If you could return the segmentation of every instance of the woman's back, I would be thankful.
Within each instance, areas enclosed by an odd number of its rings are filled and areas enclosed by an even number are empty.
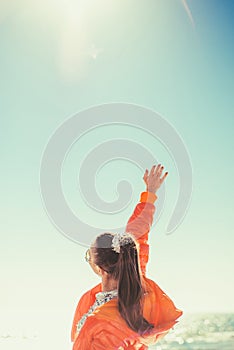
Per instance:
[[[85,350],[92,349],[92,350],[107,349],[147,349],[147,346],[154,344],[161,337],[165,335],[176,322],[176,320],[183,312],[177,309],[172,301],[160,288],[157,284],[148,278],[144,277],[146,292],[144,296],[143,309],[143,315],[148,321],[154,324],[154,329],[144,336],[141,336],[132,330],[127,326],[125,321],[121,316],[118,310],[117,299],[113,299],[94,311],[91,316],[89,316],[81,330],[78,338],[73,349]],[[82,305],[87,306],[90,301],[93,302],[93,298],[90,296],[101,291],[101,284],[100,287],[95,286],[90,292],[84,295],[80,306],[82,309]]]
[[[149,256],[148,234],[152,225],[155,208],[154,203],[158,196],[152,192],[147,191],[141,193],[140,202],[136,205],[135,209],[126,226],[126,232],[135,238],[136,244],[132,243],[131,239],[123,235],[123,239],[117,235],[113,238],[108,234],[103,234],[96,242],[92,252],[93,261],[91,267],[95,270],[97,265],[101,270],[106,282],[109,278],[114,277],[114,281],[118,281],[116,285],[118,290],[111,290],[109,298],[101,300],[100,296],[104,293],[103,283],[99,284],[83,295],[78,304],[74,317],[72,331],[73,350],[130,349],[147,349],[149,345],[153,344],[161,337],[165,335],[176,322],[177,318],[181,316],[182,312],[176,308],[172,301],[160,288],[156,283],[146,277],[146,268]],[[134,252],[137,244],[137,253]]]

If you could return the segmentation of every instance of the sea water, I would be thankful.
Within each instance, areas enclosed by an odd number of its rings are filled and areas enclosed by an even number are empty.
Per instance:
[[[194,350],[234,350],[234,313],[218,313],[216,314],[198,314],[184,315],[181,319],[165,337],[165,338],[149,349],[156,350]]]
[[[194,314],[182,316],[179,321],[163,340],[160,341],[155,345],[149,348],[153,350],[234,350],[234,313],[218,313],[216,314]],[[11,324],[14,324],[14,328],[7,327],[0,327],[1,332],[0,337],[0,349],[5,350],[38,350],[45,349],[68,350],[72,348],[70,341],[70,327],[62,316],[58,318],[59,322],[55,320],[48,325],[46,323],[43,328],[40,323],[36,326],[35,322],[29,327],[23,326],[19,323],[14,323],[13,317]]]

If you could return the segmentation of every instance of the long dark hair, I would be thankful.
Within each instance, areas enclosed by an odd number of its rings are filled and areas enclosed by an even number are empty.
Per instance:
[[[115,251],[112,246],[114,234],[110,233],[103,233],[97,237],[94,243],[91,247],[94,259],[94,263],[107,272],[114,279],[118,281],[118,309],[121,315],[131,329],[140,334],[144,334],[154,327],[143,316],[143,307],[142,303],[143,299],[144,291],[141,280],[140,271],[138,260],[138,253],[135,241],[130,234],[125,234],[120,241],[119,252]]]

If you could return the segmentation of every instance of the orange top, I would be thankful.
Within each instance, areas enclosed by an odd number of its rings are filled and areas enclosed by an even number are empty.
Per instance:
[[[126,231],[132,234],[135,238],[138,244],[140,265],[142,274],[142,279],[146,292],[143,303],[143,316],[149,322],[154,324],[153,330],[146,335],[141,336],[128,327],[125,321],[118,312],[117,299],[113,299],[97,308],[86,320],[77,337],[76,336],[76,326],[81,317],[88,311],[95,301],[97,293],[103,290],[101,283],[97,285],[83,295],[78,304],[75,312],[71,334],[71,338],[74,343],[73,350],[122,350],[126,349],[131,350],[147,350],[148,346],[156,343],[156,341],[166,335],[176,322],[177,318],[182,315],[182,311],[176,308],[172,301],[160,288],[156,283],[145,276],[149,254],[148,235],[152,223],[155,210],[154,202],[158,198],[154,193],[146,192],[141,192],[140,202],[136,206],[134,211],[127,224]]]

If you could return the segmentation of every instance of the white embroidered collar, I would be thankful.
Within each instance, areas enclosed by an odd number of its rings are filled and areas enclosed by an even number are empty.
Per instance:
[[[111,299],[118,296],[118,293],[117,288],[116,290],[108,291],[102,291],[97,293],[96,296],[96,300],[101,301],[107,299]]]

